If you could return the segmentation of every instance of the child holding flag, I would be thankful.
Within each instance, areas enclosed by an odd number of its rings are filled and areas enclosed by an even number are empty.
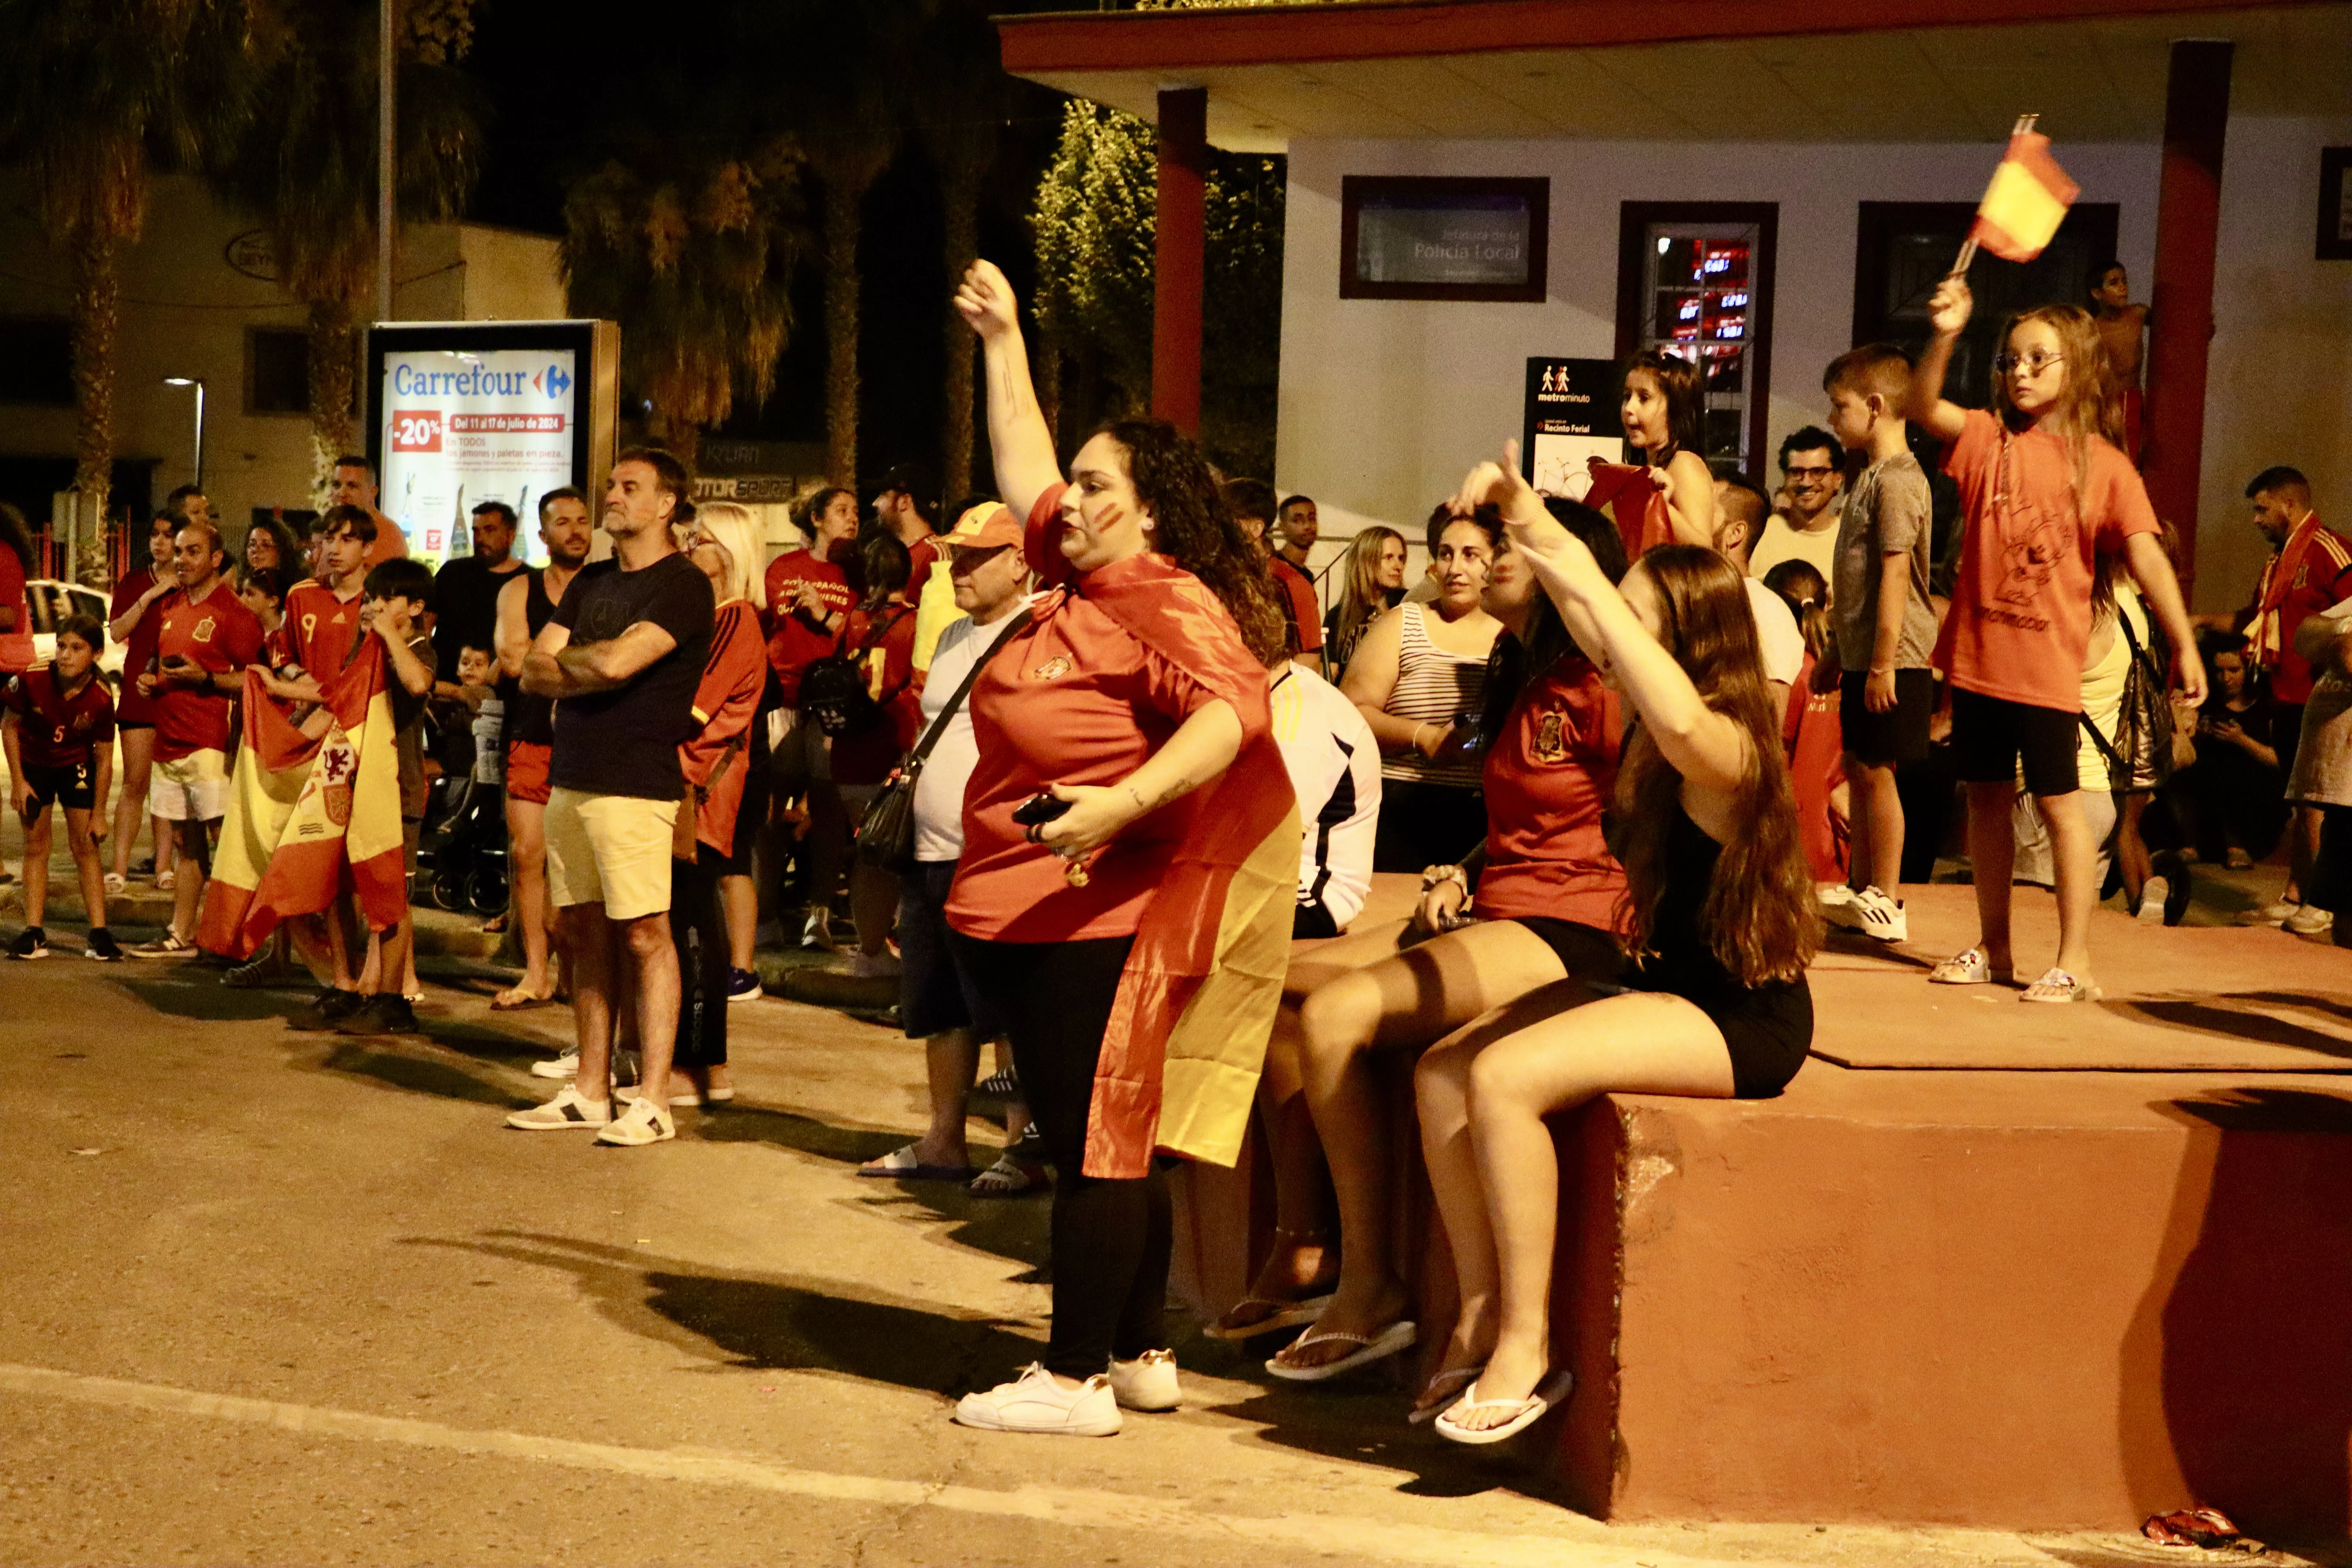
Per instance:
[[[2042,306],[2011,321],[1993,364],[1992,411],[1963,409],[1940,395],[1954,344],[1972,312],[1972,295],[1957,269],[1929,302],[1933,336],[1909,384],[1908,414],[1946,443],[1944,467],[1960,487],[1966,530],[1952,605],[1937,653],[1950,682],[1957,768],[1969,791],[1969,838],[1980,923],[1979,942],[1935,967],[1932,981],[1954,984],[2011,981],[2009,904],[2014,848],[2010,820],[2019,769],[2052,829],[2061,927],[2057,962],[2023,993],[2032,1002],[2096,1001],[2086,943],[2095,852],[2076,794],[2081,672],[2089,643],[2095,562],[2101,553],[2122,554],[2174,647],[2177,680],[2191,703],[2202,701],[2205,681],[2173,570],[2158,540],[2158,521],[2139,477],[2115,443],[2119,435],[2095,322],[2078,306]]]
[[[26,927],[8,951],[12,959],[45,958],[49,952],[43,926],[52,838],[50,805],[61,809],[89,917],[87,957],[113,962],[124,956],[106,926],[106,903],[99,842],[104,836],[115,730],[114,703],[95,668],[105,634],[96,617],[79,614],[66,620],[58,632],[55,655],[48,668],[30,668],[10,677],[0,689],[0,727],[15,808],[25,828],[24,876]]]

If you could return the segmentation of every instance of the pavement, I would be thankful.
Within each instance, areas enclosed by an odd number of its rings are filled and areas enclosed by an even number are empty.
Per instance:
[[[499,1125],[551,1087],[526,1070],[568,1039],[564,1012],[489,1013],[499,971],[462,952],[428,958],[423,1036],[371,1041],[290,1030],[301,994],[229,991],[201,963],[89,963],[61,914],[55,957],[0,966],[0,1145],[12,1177],[0,1275],[0,1562],[1034,1563],[2122,1564],[2183,1561],[2137,1538],[1778,1524],[1602,1525],[1559,1504],[1535,1447],[1465,1451],[1403,1424],[1404,1393],[1377,1378],[1307,1390],[1272,1384],[1256,1363],[1279,1342],[1227,1347],[1177,1319],[1187,1404],[1104,1440],[1024,1437],[965,1430],[947,1419],[953,1398],[1033,1359],[1045,1329],[1046,1202],[972,1200],[955,1186],[860,1180],[856,1164],[912,1137],[924,1121],[921,1049],[872,1018],[773,997],[729,1010],[740,1099],[706,1113],[681,1110],[676,1142],[627,1151]]]

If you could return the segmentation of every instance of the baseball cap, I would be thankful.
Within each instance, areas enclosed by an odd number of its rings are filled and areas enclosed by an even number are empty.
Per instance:
[[[968,509],[941,540],[943,546],[982,549],[1007,546],[1020,547],[1024,540],[1024,529],[1010,510],[1001,503],[990,501]]]

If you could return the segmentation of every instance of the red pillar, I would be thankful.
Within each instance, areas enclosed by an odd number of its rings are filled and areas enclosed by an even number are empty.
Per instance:
[[[2147,392],[2145,478],[2157,514],[2180,531],[2183,594],[2192,593],[2210,341],[2214,330],[2213,302],[2221,182],[2227,125],[2233,45],[2226,40],[2176,40],[2171,47],[2157,227]]]
[[[1202,331],[1206,89],[1182,88],[1159,91],[1158,179],[1156,205],[1155,300],[1151,412],[1191,433],[1199,431]]]

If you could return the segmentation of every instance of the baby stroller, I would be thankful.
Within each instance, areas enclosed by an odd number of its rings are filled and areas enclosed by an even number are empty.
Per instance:
[[[503,788],[502,703],[492,698],[470,720],[470,736],[444,736],[444,741],[471,741],[471,766],[446,769],[430,792],[419,842],[419,868],[438,908],[493,917],[508,905],[509,870]],[[447,721],[454,725],[461,721],[463,710]],[[436,754],[449,756],[449,750],[436,747]]]

